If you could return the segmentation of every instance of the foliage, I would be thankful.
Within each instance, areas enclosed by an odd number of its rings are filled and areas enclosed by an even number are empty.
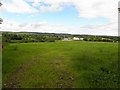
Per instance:
[[[22,33],[8,32],[3,32],[3,41],[8,42],[16,42],[16,41],[21,43],[34,42],[54,42],[60,40],[64,40],[62,39],[67,38],[72,39],[74,37],[83,38],[84,41],[88,41],[101,42],[118,42],[118,37],[116,36],[99,36],[85,35],[78,35],[64,34],[60,34],[46,33],[24,33],[20,32]]]
[[[0,23],[1,25],[3,21],[0,17]],[[0,1],[0,6],[1,8],[2,4]]]

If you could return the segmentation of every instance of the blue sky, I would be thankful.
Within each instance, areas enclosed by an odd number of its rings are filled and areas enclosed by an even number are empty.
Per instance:
[[[32,15],[34,14],[25,14],[9,13],[10,12],[1,13],[1,17],[4,19],[13,20],[20,22],[38,22],[40,21],[52,23],[60,23],[66,25],[73,25],[78,27],[82,25],[87,25],[85,24],[90,25],[101,25],[109,23],[109,20],[105,18],[101,17],[100,17],[93,19],[89,19],[78,17],[78,13],[76,9],[74,8],[76,7],[70,6],[68,7],[67,7],[63,10],[59,12],[50,13],[48,12],[43,13],[39,13]]]
[[[103,0],[90,0],[89,2],[89,6],[87,0],[1,0],[2,4],[3,4],[0,10],[3,13],[0,13],[1,18],[5,21],[3,23],[1,26],[3,30],[10,31],[19,31],[23,29],[23,31],[31,31],[42,32],[61,33],[65,33],[84,34],[111,35],[116,35],[118,34],[117,30],[117,6],[115,7],[111,7],[118,4],[117,0],[113,2],[113,0]],[[24,27],[20,27],[20,25],[25,23],[25,25]],[[41,26],[35,27],[37,23],[38,26],[38,24]],[[107,8],[107,6],[110,7],[111,8]],[[106,5],[106,8],[103,7],[105,7]],[[11,28],[10,26],[11,24]]]

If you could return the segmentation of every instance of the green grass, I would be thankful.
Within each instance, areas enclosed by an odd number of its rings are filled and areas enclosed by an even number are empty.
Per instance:
[[[89,42],[69,41],[64,41],[60,42],[48,42],[40,43],[30,43],[10,44],[3,48],[3,66],[2,64],[3,70],[3,87],[15,87],[30,88],[34,87],[39,88],[69,88],[102,88],[106,87],[109,88],[113,88],[118,87],[118,76],[117,72],[118,50],[118,44],[116,43],[109,43]]]

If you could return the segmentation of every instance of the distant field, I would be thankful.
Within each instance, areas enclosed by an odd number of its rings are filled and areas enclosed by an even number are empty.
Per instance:
[[[108,87],[113,88],[118,87],[118,75],[117,71],[118,55],[118,44],[116,43],[108,43],[90,42],[70,41],[62,41],[58,42],[54,42],[34,43],[30,43],[10,44],[8,45],[3,48],[3,57],[2,55],[3,61],[3,65],[2,63],[3,69],[3,87],[15,87],[30,88],[34,87],[39,88],[91,88]]]

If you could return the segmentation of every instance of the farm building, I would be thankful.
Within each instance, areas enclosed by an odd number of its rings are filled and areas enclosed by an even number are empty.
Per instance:
[[[80,40],[84,40],[84,38],[79,38]]]
[[[64,38],[63,41],[71,41],[71,38]]]
[[[73,40],[81,40],[77,37],[73,37]]]

